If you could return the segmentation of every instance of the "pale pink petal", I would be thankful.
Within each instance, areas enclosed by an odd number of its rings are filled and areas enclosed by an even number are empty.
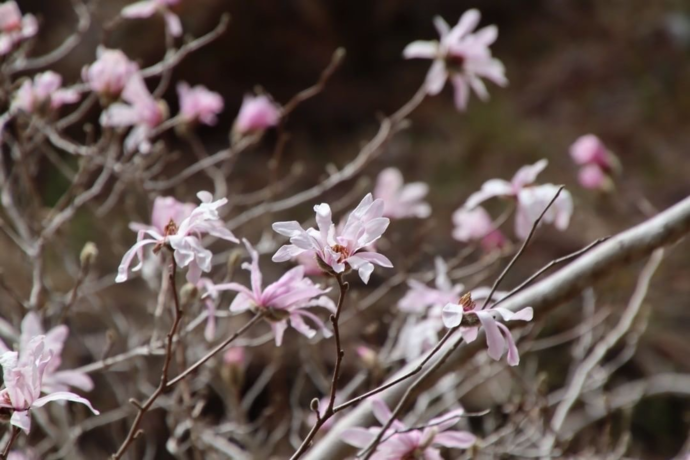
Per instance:
[[[527,185],[533,184],[536,180],[537,176],[548,166],[548,159],[543,159],[531,165],[524,166],[517,171],[512,180],[513,186],[519,189]]]
[[[595,164],[589,164],[580,169],[578,176],[578,181],[584,188],[596,190],[600,190],[605,189],[609,182],[609,177],[601,168],[601,167]]]
[[[23,411],[19,411],[15,410],[12,415],[10,419],[10,424],[22,430],[29,435],[31,428],[31,420],[29,415],[28,410]]]
[[[498,179],[491,179],[483,184],[480,191],[473,193],[467,200],[464,205],[465,208],[472,209],[484,201],[494,197],[513,196],[513,187],[509,182]]]
[[[434,438],[434,443],[448,448],[457,449],[467,449],[473,446],[476,442],[476,437],[471,433],[463,431],[446,431],[436,435]]]
[[[93,380],[86,374],[69,370],[55,372],[43,380],[62,385],[77,388],[83,391],[91,391],[94,387]]]
[[[442,318],[444,325],[448,328],[452,328],[456,327],[460,325],[462,321],[464,311],[462,306],[456,303],[448,303],[443,307],[442,314]]]
[[[491,310],[499,313],[503,320],[508,321],[518,320],[525,321],[531,321],[533,318],[533,311],[532,307],[527,307],[520,310],[516,312],[500,307],[492,307]]]
[[[159,7],[158,3],[154,0],[146,0],[144,1],[136,2],[124,8],[121,13],[123,17],[130,18],[146,18],[151,16],[155,14]]]
[[[445,84],[448,74],[444,62],[440,60],[434,60],[427,74],[425,82],[428,94],[433,96],[441,92]]]
[[[507,363],[511,366],[515,366],[519,364],[520,359],[518,350],[515,344],[514,340],[510,331],[506,326],[500,323],[497,323],[498,326],[503,333],[506,341],[508,350],[507,355]]]
[[[456,108],[460,111],[464,111],[467,107],[469,98],[470,88],[468,83],[468,79],[463,75],[456,75],[452,77],[452,82],[454,89],[454,100]]]
[[[416,41],[407,45],[403,51],[403,56],[407,59],[417,58],[430,59],[434,59],[438,52],[438,42],[432,41]]]
[[[182,35],[182,25],[179,16],[169,11],[165,11],[164,16],[165,22],[168,30],[173,37],[178,37]]]
[[[340,436],[343,441],[348,444],[358,448],[363,448],[367,446],[376,436],[376,434],[369,431],[369,430],[362,428],[357,427],[353,428],[349,428],[343,431]]]
[[[32,405],[34,407],[41,407],[46,404],[50,402],[57,401],[68,401],[80,403],[86,405],[97,416],[100,412],[95,409],[88,400],[74,393],[70,392],[57,392],[42,397],[35,400]]]
[[[475,313],[484,327],[488,348],[488,355],[495,360],[499,360],[503,354],[505,346],[505,340],[499,328],[499,324],[491,315],[491,314],[484,311],[475,312]]]

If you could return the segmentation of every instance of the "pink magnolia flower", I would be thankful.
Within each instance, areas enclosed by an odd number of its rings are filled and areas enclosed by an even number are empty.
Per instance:
[[[495,228],[493,221],[487,211],[482,206],[478,206],[473,209],[468,209],[464,207],[459,208],[453,213],[452,220],[455,226],[452,235],[454,239],[463,242],[473,242],[478,241],[484,250],[489,251],[502,247],[506,241],[504,236],[499,229]]]
[[[465,288],[463,284],[452,284],[448,276],[448,265],[438,256],[435,260],[435,286],[431,287],[419,281],[413,279],[408,281],[409,289],[398,303],[398,307],[401,311],[410,314],[400,333],[400,336],[392,353],[394,359],[403,358],[407,361],[412,361],[438,343],[440,332],[444,329],[443,314],[443,308],[447,303],[456,303]],[[476,299],[485,299],[491,290],[486,287],[478,287],[473,290],[471,295]],[[499,291],[494,294],[493,298],[500,298],[506,295],[504,291]]]
[[[474,322],[478,320],[477,326],[461,327],[460,331],[466,343],[472,343],[477,337],[480,324],[485,330],[489,356],[495,360],[500,360],[504,353],[507,345],[507,363],[512,366],[519,364],[519,354],[509,329],[496,319],[500,318],[506,321],[518,320],[525,321],[531,321],[533,317],[533,307],[526,307],[516,312],[501,307],[489,305],[484,309],[473,300],[471,295],[464,295],[459,302],[450,302],[443,307],[442,315],[445,326],[449,328],[460,326],[464,317],[468,317],[468,321]]]
[[[223,99],[218,93],[210,91],[203,86],[199,85],[191,88],[186,82],[182,82],[177,85],[177,89],[180,102],[180,114],[187,123],[194,123],[198,121],[208,125],[215,125],[217,121],[217,114],[223,110],[224,104]]]
[[[142,268],[143,248],[149,245],[154,245],[154,253],[166,245],[172,249],[176,263],[180,267],[189,267],[187,273],[187,280],[194,285],[199,281],[202,272],[209,272],[211,268],[212,253],[203,247],[199,239],[201,234],[207,234],[233,242],[238,242],[230,230],[226,229],[218,213],[217,209],[228,202],[225,198],[214,201],[212,195],[208,192],[202,191],[196,195],[202,202],[190,214],[179,223],[171,219],[162,233],[152,228],[139,230],[137,241],[125,254],[119,267],[116,282],[123,282],[127,280],[130,265],[136,256],[139,260],[139,264],[131,271],[137,271]]]
[[[391,167],[385,169],[379,174],[374,192],[374,197],[384,201],[384,216],[396,219],[410,217],[427,218],[431,213],[431,206],[422,200],[428,193],[429,188],[427,184],[422,182],[417,182],[404,184],[401,172],[396,168]]]
[[[149,139],[153,130],[167,118],[167,107],[163,101],[157,101],[149,91],[140,73],[136,73],[130,77],[123,90],[121,96],[126,103],[119,102],[111,105],[101,115],[100,120],[101,126],[118,127],[124,127],[135,126],[125,140],[125,147],[129,152],[137,151],[149,153],[151,145]]]
[[[529,233],[533,224],[556,194],[558,187],[552,184],[534,185],[538,174],[549,164],[545,158],[532,165],[525,166],[519,169],[510,182],[500,179],[491,179],[483,184],[480,191],[473,193],[467,200],[463,207],[470,210],[474,209],[481,203],[493,197],[507,197],[517,200],[517,207],[515,223],[515,234],[521,239],[525,239]],[[562,190],[558,198],[544,216],[541,222],[552,223],[561,231],[568,227],[573,210],[573,203],[571,194],[566,190]]]
[[[277,125],[281,115],[281,111],[280,106],[275,103],[266,95],[252,95],[245,95],[238,115],[234,123],[233,130],[236,136],[240,136],[251,133],[261,132],[269,128]]]
[[[38,25],[35,17],[30,14],[22,15],[18,5],[13,1],[8,1],[0,4],[0,56],[8,53],[20,42],[35,35],[38,30]]]
[[[16,93],[12,105],[12,110],[19,110],[29,113],[34,113],[43,110],[47,108],[55,110],[65,104],[75,103],[81,98],[77,91],[69,89],[62,89],[62,77],[58,74],[52,71],[46,71],[35,76],[33,80],[25,80]]]
[[[176,223],[180,223],[188,217],[189,217],[197,206],[193,203],[184,203],[177,200],[173,197],[166,197],[160,196],[154,199],[151,217],[151,225],[139,223],[130,223],[129,227],[134,231],[151,230],[158,232],[159,234],[163,234],[168,224],[172,221]]]
[[[45,336],[36,336],[27,345],[28,354],[20,359],[18,352],[5,352],[0,357],[0,364],[3,369],[3,379],[5,388],[0,391],[0,408],[9,409],[13,412],[9,422],[29,434],[32,423],[28,411],[34,408],[43,406],[49,402],[63,400],[81,403],[89,407],[94,414],[100,413],[93,408],[88,400],[71,392],[63,391],[54,392],[42,397],[40,396],[43,386],[44,375],[52,357],[52,353],[45,349]]]
[[[82,71],[82,79],[87,83],[91,90],[101,95],[114,99],[118,98],[131,78],[138,72],[139,68],[137,64],[129,59],[121,50],[113,49],[108,49],[101,46],[97,51],[97,60],[89,66],[85,66]]]
[[[170,10],[171,7],[179,3],[181,0],[144,0],[132,4],[124,8],[121,13],[122,17],[129,18],[147,18],[152,16],[157,13],[161,13],[164,18],[168,32],[175,37],[179,37],[182,33],[182,25],[179,17]]]
[[[394,420],[390,428],[385,432],[381,442],[372,456],[371,460],[406,460],[410,459],[443,460],[439,448],[458,449],[468,449],[476,443],[476,437],[468,431],[450,430],[464,414],[464,410],[460,408],[430,420],[423,428],[409,428],[399,420]],[[346,443],[358,448],[365,448],[372,442],[380,431],[380,427],[352,428],[343,431],[342,438]],[[386,424],[393,414],[386,404],[380,399],[373,399],[372,404],[373,414],[382,425]]]
[[[574,162],[582,167],[577,178],[582,186],[589,189],[608,190],[612,188],[613,184],[611,180],[612,173],[620,168],[617,158],[609,151],[598,137],[592,134],[580,136],[571,146],[570,149],[570,154]]]
[[[304,319],[309,319],[315,323],[325,337],[329,337],[331,333],[326,327],[322,320],[307,310],[312,307],[319,306],[335,313],[335,307],[331,299],[325,296],[329,289],[323,289],[308,278],[304,278],[304,269],[300,266],[295,267],[287,272],[277,281],[269,285],[264,289],[262,285],[262,274],[259,267],[259,254],[247,240],[243,240],[252,260],[251,264],[245,263],[241,266],[251,273],[251,289],[234,282],[216,285],[212,288],[218,291],[227,290],[238,292],[230,306],[230,311],[238,313],[250,310],[263,314],[264,318],[269,322],[274,333],[276,346],[281,346],[283,339],[284,333],[289,325],[310,339],[318,333],[306,323]]]
[[[503,63],[492,56],[489,46],[496,40],[498,33],[496,26],[487,26],[473,33],[480,20],[480,13],[475,8],[464,13],[455,27],[451,28],[441,17],[434,17],[434,23],[440,35],[440,41],[416,41],[408,45],[403,52],[405,58],[421,58],[434,60],[426,78],[427,94],[436,95],[442,90],[447,79],[451,79],[455,92],[455,103],[458,110],[465,110],[471,89],[483,100],[488,100],[489,94],[481,78],[486,78],[500,86],[506,86],[508,82],[506,78]]]
[[[34,312],[28,312],[22,321],[19,337],[19,346],[18,357],[20,361],[30,358],[33,351],[31,342],[34,337],[44,336],[45,351],[51,353],[52,359],[45,368],[43,379],[42,392],[51,393],[61,391],[67,391],[71,386],[85,391],[91,391],[94,385],[92,379],[85,373],[69,370],[58,370],[61,364],[61,356],[65,342],[69,334],[69,329],[64,325],[56,326],[46,333],[41,324],[39,316]],[[0,340],[0,354],[11,350]],[[16,335],[15,331],[11,332]]]
[[[306,252],[314,252],[326,268],[336,274],[344,273],[349,267],[357,270],[362,281],[367,284],[375,264],[384,267],[391,268],[392,264],[388,258],[379,253],[362,250],[379,239],[388,227],[390,220],[382,216],[384,204],[382,199],[374,200],[372,194],[367,194],[355,209],[349,215],[342,229],[337,229],[333,222],[330,206],[324,203],[314,206],[318,229],[310,228],[306,230],[296,221],[274,223],[272,227],[277,233],[289,237],[291,244],[282,246],[273,257],[273,262],[283,262]]]

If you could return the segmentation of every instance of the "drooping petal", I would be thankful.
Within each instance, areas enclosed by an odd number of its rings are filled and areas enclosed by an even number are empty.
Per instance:
[[[29,435],[31,428],[31,421],[28,410],[20,411],[15,410],[12,415],[10,419],[10,424],[22,430]]]
[[[533,311],[532,307],[527,307],[520,310],[516,312],[500,307],[494,307],[490,310],[498,312],[505,321],[519,320],[524,321],[531,321],[533,318]]]
[[[427,74],[425,82],[428,94],[432,96],[440,93],[444,86],[448,75],[444,62],[440,60],[434,60]]]
[[[485,311],[474,312],[477,315],[485,330],[489,356],[495,360],[499,360],[503,354],[505,346],[505,341],[496,321],[491,315],[491,314]]]
[[[468,83],[468,78],[463,75],[459,74],[452,77],[452,82],[454,90],[454,100],[457,110],[462,111],[466,110],[468,103],[470,92],[470,87]]]
[[[118,269],[118,274],[116,278],[116,282],[119,283],[126,281],[128,277],[129,268],[133,259],[138,253],[140,249],[147,245],[154,244],[158,243],[158,241],[153,239],[144,239],[139,241],[126,252],[124,256]],[[132,270],[137,271],[141,266],[141,262]]]
[[[85,405],[97,416],[100,412],[94,408],[88,400],[74,393],[70,392],[56,392],[42,397],[35,400],[32,405],[34,407],[41,407],[46,404],[50,402],[57,401],[68,401],[80,403]]]
[[[446,431],[436,435],[434,438],[434,443],[448,448],[457,449],[467,449],[473,446],[476,442],[476,436],[471,433],[464,431]]]

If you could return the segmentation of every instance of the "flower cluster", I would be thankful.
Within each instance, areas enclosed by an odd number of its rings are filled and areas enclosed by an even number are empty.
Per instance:
[[[581,167],[578,176],[579,183],[585,188],[597,190],[608,191],[613,190],[613,182],[611,178],[612,174],[620,169],[620,165],[616,157],[609,151],[598,137],[592,134],[580,136],[570,147],[570,155],[574,162]]]
[[[391,167],[385,169],[379,174],[373,196],[384,201],[384,216],[395,219],[400,219],[409,217],[424,218],[431,216],[431,208],[429,204],[423,201],[424,197],[428,194],[429,188],[427,184],[422,182],[404,184],[402,173],[396,168]]]
[[[451,429],[460,419],[464,414],[464,410],[460,408],[430,420],[422,427],[408,427],[400,420],[394,420],[388,430],[383,434],[382,441],[370,459],[375,460],[402,460],[413,459],[442,460],[439,448],[456,449],[468,449],[476,443],[476,437],[470,432]],[[375,438],[381,430],[380,426],[368,428],[351,428],[344,431],[342,435],[344,442],[358,448],[366,448]],[[380,399],[373,399],[372,404],[373,414],[382,425],[386,424],[393,414],[386,404]]]
[[[12,110],[15,111],[19,110],[29,114],[34,113],[42,113],[48,110],[54,110],[59,108],[63,105],[77,102],[80,98],[80,94],[73,90],[62,88],[62,77],[58,74],[52,71],[47,71],[36,75],[32,80],[25,80],[15,95],[12,105]]]
[[[15,1],[8,1],[0,4],[0,56],[8,54],[12,49],[22,41],[34,36],[38,30],[38,26],[36,18],[30,14],[23,15]]]

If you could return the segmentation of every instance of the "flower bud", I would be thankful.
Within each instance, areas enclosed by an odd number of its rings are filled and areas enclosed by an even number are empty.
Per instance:
[[[95,261],[98,256],[99,252],[97,247],[95,243],[91,242],[87,242],[84,246],[80,254],[80,263],[82,267],[86,267],[92,265]]]

